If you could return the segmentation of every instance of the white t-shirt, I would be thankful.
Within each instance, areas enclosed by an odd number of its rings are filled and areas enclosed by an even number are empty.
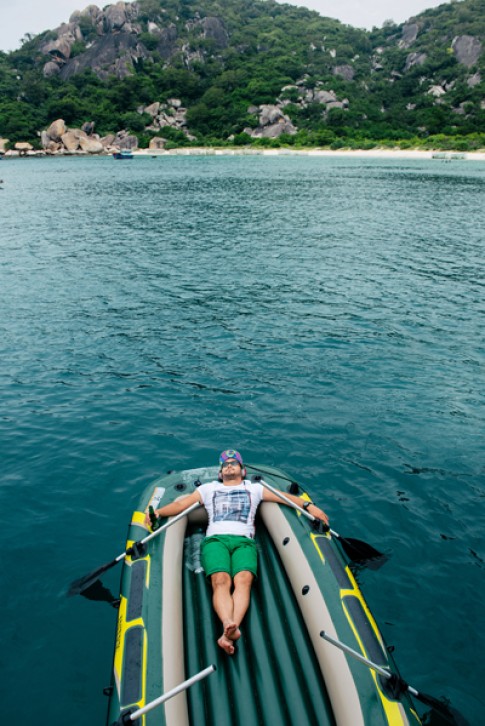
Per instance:
[[[198,489],[202,498],[202,502],[208,513],[208,526],[206,534],[208,536],[223,534],[238,535],[254,538],[255,532],[254,522],[257,509],[263,497],[264,487],[260,484],[245,480],[238,486],[227,486],[217,480],[201,485]]]

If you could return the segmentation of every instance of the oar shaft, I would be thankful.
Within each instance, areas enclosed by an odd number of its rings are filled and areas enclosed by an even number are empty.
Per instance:
[[[188,515],[192,511],[200,507],[201,505],[198,501],[182,512],[172,518],[166,523],[158,529],[153,532],[136,544],[143,545],[158,536],[163,532],[176,523]],[[116,562],[122,560],[127,554],[126,550],[116,558]]]
[[[129,715],[129,720],[134,721],[140,717],[188,688],[197,682],[205,678],[216,670],[216,666],[213,664],[178,685],[153,701]]]
[[[291,507],[295,509],[305,516],[311,521],[315,521],[316,519],[314,516],[288,498],[286,495],[263,480],[260,480],[260,484],[273,493],[281,499]]]
[[[391,678],[391,673],[371,661],[345,644],[335,639],[324,631],[321,631],[320,635],[325,640],[352,656],[357,660],[365,664],[387,679]]]
[[[329,635],[325,631],[321,631],[320,636],[324,639],[348,654],[353,656],[357,660],[363,663],[387,679],[392,678],[392,673],[379,666],[342,642],[335,639]],[[421,694],[415,689],[407,684],[406,684],[408,692],[417,697]]]
[[[153,532],[142,540],[141,540],[140,544],[144,544],[146,543],[160,534],[174,524],[185,517],[191,512],[201,506],[200,502],[196,502],[188,508],[168,521],[168,522],[158,529]]]

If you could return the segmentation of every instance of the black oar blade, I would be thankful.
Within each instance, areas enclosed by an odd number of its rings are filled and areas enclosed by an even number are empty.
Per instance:
[[[338,540],[348,557],[355,562],[362,563],[373,560],[387,560],[386,556],[367,543],[357,539],[338,536]]]
[[[101,580],[97,579],[92,585],[85,589],[79,594],[83,597],[89,600],[100,602],[106,602],[114,608],[118,608],[120,602],[106,586],[104,586]]]
[[[103,573],[115,566],[119,560],[115,559],[110,562],[103,565],[87,575],[76,580],[71,583],[68,593],[69,597],[81,594],[95,583]]]
[[[423,725],[430,726],[469,726],[469,722],[454,708],[447,701],[438,699],[430,695],[420,692],[414,697],[432,709],[424,715],[422,721]]]

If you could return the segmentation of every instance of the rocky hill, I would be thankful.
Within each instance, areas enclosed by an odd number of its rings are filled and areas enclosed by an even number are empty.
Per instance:
[[[78,127],[92,141],[132,146],[138,143],[160,145],[233,142],[269,144],[370,145],[381,141],[413,144],[440,135],[468,145],[485,145],[485,53],[485,0],[458,0],[427,11],[399,26],[391,23],[367,33],[305,9],[262,0],[139,0],[132,3],[119,2],[101,9],[94,5],[73,13],[66,24],[25,41],[20,51],[0,55],[0,136],[47,147],[62,146],[62,137],[52,139],[46,131],[59,118],[69,127]]]

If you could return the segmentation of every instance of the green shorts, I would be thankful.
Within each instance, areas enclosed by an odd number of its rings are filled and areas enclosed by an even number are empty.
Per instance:
[[[257,577],[257,548],[254,540],[245,536],[231,535],[212,535],[204,539],[201,546],[201,561],[207,577],[219,572],[226,572],[232,577],[242,571],[248,571]]]

